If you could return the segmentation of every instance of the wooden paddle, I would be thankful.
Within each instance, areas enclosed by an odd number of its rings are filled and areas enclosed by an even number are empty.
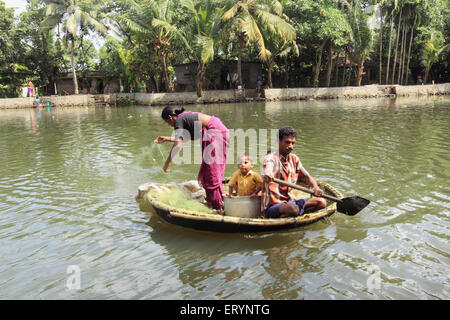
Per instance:
[[[329,195],[323,194],[322,197],[333,201],[337,202],[337,210],[342,213],[351,216],[355,215],[369,204],[370,200],[357,196],[348,197],[340,199]],[[286,182],[277,178],[273,178],[273,181],[281,185],[306,192],[310,194],[314,194],[313,190],[308,189],[298,185]]]

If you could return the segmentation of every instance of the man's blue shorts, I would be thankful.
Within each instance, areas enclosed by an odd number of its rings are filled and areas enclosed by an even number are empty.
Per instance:
[[[282,202],[271,206],[265,210],[265,217],[268,218],[279,218],[280,216],[280,206],[284,204],[296,204],[299,208],[300,209],[299,216],[303,215],[306,202],[309,198],[305,198],[305,199],[292,200],[287,202]]]

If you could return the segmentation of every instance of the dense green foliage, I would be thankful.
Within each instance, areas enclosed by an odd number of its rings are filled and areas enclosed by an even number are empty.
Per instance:
[[[181,63],[196,62],[195,79],[197,94],[201,95],[202,89],[208,89],[208,75],[213,72],[212,61],[223,63],[236,59],[241,83],[241,61],[260,61],[265,68],[264,83],[269,87],[331,86],[379,84],[415,84],[420,74],[426,83],[448,81],[449,39],[449,0],[192,0],[29,0],[26,11],[17,16],[0,1],[0,97],[17,97],[20,89],[29,79],[45,94],[53,94],[56,80],[63,74],[72,73],[75,92],[78,92],[78,83],[88,88],[87,74],[98,70],[105,80],[120,79],[124,92],[169,92],[177,89],[174,66]],[[93,39],[100,39],[101,46],[95,47]]]

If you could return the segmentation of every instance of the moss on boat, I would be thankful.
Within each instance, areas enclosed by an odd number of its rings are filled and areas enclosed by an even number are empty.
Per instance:
[[[298,227],[307,225],[332,215],[336,210],[336,202],[327,201],[327,205],[324,209],[297,217],[270,219],[262,218],[245,218],[219,215],[196,200],[183,200],[189,202],[187,207],[182,208],[178,205],[188,203],[170,197],[171,192],[178,189],[177,185],[149,183],[139,187],[136,199],[139,202],[141,210],[151,212],[159,216],[166,221],[173,224],[195,229],[222,232],[260,232],[273,231]],[[342,194],[332,186],[326,183],[318,181],[319,186],[328,194],[342,199]],[[304,193],[303,195],[293,192],[296,198],[306,197]]]

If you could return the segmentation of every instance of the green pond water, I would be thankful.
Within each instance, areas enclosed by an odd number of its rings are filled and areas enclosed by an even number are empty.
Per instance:
[[[180,182],[196,179],[199,164],[171,164],[171,173],[163,173],[162,167],[171,145],[153,145],[153,139],[159,135],[170,135],[173,130],[160,119],[162,107],[134,107],[112,108],[96,107],[6,110],[0,112],[0,299],[449,299],[450,171],[450,98],[446,96],[430,98],[305,101],[204,105],[189,105],[188,109],[218,116],[228,128],[248,130],[275,129],[289,124],[298,130],[298,138],[294,153],[299,155],[305,168],[315,177],[334,186],[346,196],[357,194],[370,199],[372,204],[353,217],[337,213],[312,225],[286,231],[250,234],[226,234],[193,230],[169,224],[148,212],[141,211],[134,198],[139,185],[149,182]],[[231,163],[225,172],[228,177],[238,168]]]

